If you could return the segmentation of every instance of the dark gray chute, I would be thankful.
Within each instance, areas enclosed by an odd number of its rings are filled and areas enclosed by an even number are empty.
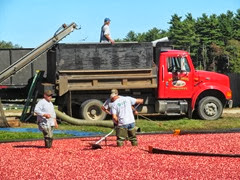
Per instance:
[[[97,120],[99,121],[87,120],[79,119],[71,117],[57,110],[55,110],[57,117],[61,119],[61,120],[69,123],[74,125],[87,126],[99,126],[113,128],[113,122],[111,121],[103,121]]]

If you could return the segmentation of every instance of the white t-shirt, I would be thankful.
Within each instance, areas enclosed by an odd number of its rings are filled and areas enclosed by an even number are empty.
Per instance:
[[[40,123],[44,123],[49,126],[54,126],[55,124],[54,119],[56,119],[56,115],[53,104],[52,102],[49,102],[43,98],[43,99],[40,100],[37,104],[34,110],[34,111],[37,115],[37,121]],[[51,118],[47,119],[44,117],[42,116],[45,114],[50,114]]]
[[[134,115],[133,116],[132,104],[133,106],[136,102],[136,99],[131,97],[125,97],[121,96],[112,103],[112,114],[113,114],[117,115],[118,119],[118,124],[119,126],[124,125],[130,124],[135,122]]]
[[[110,31],[109,24],[108,26],[107,24],[103,26],[101,30],[101,33],[100,42],[109,42],[109,41],[105,36],[105,35],[109,35],[110,37]]]
[[[106,109],[112,114],[111,110],[112,108],[112,103],[113,103],[109,97],[103,104],[103,107]],[[119,97],[121,97],[120,95]]]

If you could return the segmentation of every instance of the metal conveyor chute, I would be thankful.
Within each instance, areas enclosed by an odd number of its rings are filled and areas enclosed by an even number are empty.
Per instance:
[[[77,24],[73,23],[69,25],[63,24],[59,29],[54,35],[54,36],[47,41],[31,51],[27,54],[5,69],[0,73],[0,83],[1,83],[5,80],[13,75],[22,69],[26,66],[31,63],[38,57],[53,46],[55,44],[61,40],[69,34],[75,29],[77,28]]]

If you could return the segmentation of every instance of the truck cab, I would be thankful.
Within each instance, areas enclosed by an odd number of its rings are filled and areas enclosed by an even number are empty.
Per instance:
[[[230,107],[232,104],[232,93],[230,89],[230,82],[228,76],[221,74],[213,72],[201,71],[195,70],[190,56],[188,52],[179,50],[169,50],[161,53],[159,57],[158,68],[158,83],[157,100],[155,106],[155,110],[160,113],[169,115],[172,114],[183,114],[187,113],[189,117],[191,117],[195,109],[198,115],[202,119],[209,120],[213,120],[217,119],[221,116],[224,106],[228,104]]]

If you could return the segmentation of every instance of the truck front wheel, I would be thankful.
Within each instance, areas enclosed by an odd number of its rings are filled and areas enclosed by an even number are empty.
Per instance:
[[[106,113],[102,111],[101,106],[102,108],[102,102],[96,99],[89,99],[91,100],[87,100],[81,104],[80,113],[83,119],[88,120],[104,120],[106,116]]]
[[[223,108],[223,106],[220,100],[215,97],[211,96],[206,96],[208,97],[205,97],[199,101],[198,109],[197,109],[199,117],[204,120],[215,120],[219,118],[222,114]]]

